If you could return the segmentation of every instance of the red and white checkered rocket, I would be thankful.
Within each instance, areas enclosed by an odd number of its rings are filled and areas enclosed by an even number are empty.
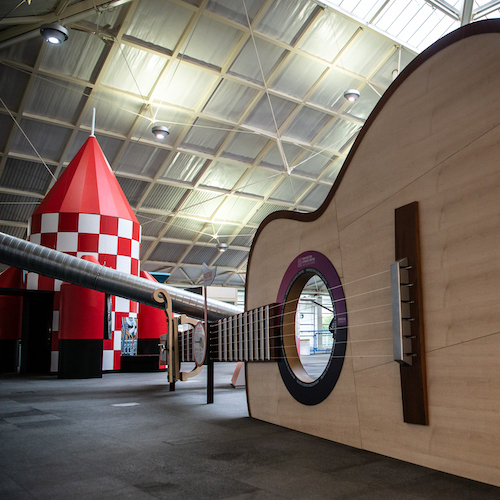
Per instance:
[[[120,271],[139,276],[139,266],[141,228],[95,137],[91,135],[32,215],[29,222],[28,239],[32,242],[78,257],[85,255],[92,255],[103,265]],[[137,303],[118,297],[113,297],[112,308],[112,339],[103,341],[103,370],[115,370],[120,368],[121,339],[121,321],[123,317],[137,317]],[[52,350],[51,371],[57,371],[58,360],[59,299],[60,281],[29,272],[27,276],[26,288],[36,290],[55,290],[52,340]]]

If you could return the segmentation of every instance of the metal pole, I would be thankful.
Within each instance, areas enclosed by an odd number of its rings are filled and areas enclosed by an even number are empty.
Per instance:
[[[206,360],[207,368],[207,404],[212,404],[214,401],[214,362],[210,358],[210,343],[208,326],[207,313],[207,288],[208,287],[204,286],[205,310],[205,318],[204,316],[205,324],[205,331],[207,343],[207,362]]]

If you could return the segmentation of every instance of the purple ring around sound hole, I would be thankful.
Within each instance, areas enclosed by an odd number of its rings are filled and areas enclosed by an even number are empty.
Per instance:
[[[283,305],[286,300],[289,289],[297,277],[304,272],[315,272],[325,281],[331,296],[337,318],[336,341],[327,366],[321,376],[312,383],[305,383],[296,376],[286,360],[284,348],[282,349],[283,359],[278,362],[279,369],[284,383],[291,395],[299,402],[306,405],[314,405],[323,401],[332,391],[340,375],[344,360],[347,338],[347,313],[344,293],[340,279],[333,265],[326,256],[316,251],[307,251],[302,253],[293,260],[285,273],[278,292],[277,301],[280,306],[280,315],[283,315]]]

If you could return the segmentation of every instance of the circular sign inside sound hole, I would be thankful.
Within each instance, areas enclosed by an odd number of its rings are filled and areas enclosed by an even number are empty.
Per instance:
[[[277,302],[281,307],[281,338],[282,358],[278,363],[282,379],[290,394],[299,402],[306,405],[315,405],[326,399],[335,386],[342,370],[345,355],[347,338],[347,315],[345,298],[340,279],[332,263],[321,253],[314,251],[308,251],[297,256],[287,269],[278,293]],[[325,352],[325,349],[318,349],[317,336],[321,335],[324,344],[328,345],[331,349],[324,368],[320,374],[315,374],[305,368],[301,360],[300,338],[296,333],[298,325],[298,317],[304,315],[298,307],[302,295],[301,305],[305,301],[304,297],[308,292],[307,288],[314,288],[327,300],[328,305],[316,304],[331,311],[327,321],[326,330],[317,328],[316,332],[307,334],[316,345],[308,347],[307,356],[313,358],[317,352]],[[306,299],[315,303],[320,301],[313,298]],[[304,352],[301,359],[305,360]],[[310,295],[315,295],[311,290]]]

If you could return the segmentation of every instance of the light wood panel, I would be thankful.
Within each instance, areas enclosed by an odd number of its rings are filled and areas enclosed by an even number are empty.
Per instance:
[[[362,132],[326,202],[316,214],[273,217],[259,229],[252,248],[247,277],[247,309],[275,301],[283,275],[290,262],[305,250],[316,250],[327,256],[336,268],[344,286],[348,315],[348,348],[339,381],[328,398],[316,406],[300,405],[287,391],[275,364],[248,366],[248,397],[252,416],[298,430],[387,455],[500,486],[500,264],[497,253],[500,246],[500,62],[500,21],[490,21],[465,27],[415,60],[384,96]],[[423,313],[426,341],[429,426],[413,425],[403,422],[399,365],[392,360],[392,336],[389,265],[394,261],[394,209],[415,201],[419,204],[422,261]]]

